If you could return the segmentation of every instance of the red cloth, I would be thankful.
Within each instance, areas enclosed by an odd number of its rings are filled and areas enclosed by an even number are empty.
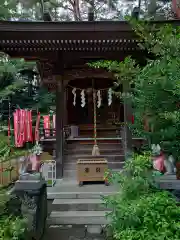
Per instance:
[[[26,111],[25,110],[21,110],[21,121],[20,128],[21,130],[20,131],[22,138],[22,144],[25,143],[26,139],[25,131],[26,125],[26,117],[25,119],[26,115],[25,117]]]
[[[131,123],[134,124],[134,115],[132,115],[131,119]]]
[[[50,136],[50,116],[48,115],[44,116],[43,115],[44,123],[45,136],[48,137]]]
[[[36,121],[35,134],[34,139],[36,140],[34,141],[39,141],[39,137],[40,139],[39,134],[39,129],[40,121],[41,115],[40,117],[40,113],[39,111],[37,117]]]
[[[26,124],[26,142],[33,142],[32,127],[32,111],[26,111],[26,122],[25,120]]]
[[[17,110],[13,113],[14,121],[14,134],[15,146],[17,146],[17,123],[18,119]]]
[[[31,111],[24,110],[20,109],[17,109],[14,113],[14,130],[15,146],[18,147],[23,147],[23,146],[25,142],[29,142],[33,140],[32,135],[32,115]]]
[[[163,153],[161,153],[161,154],[153,159],[153,165],[154,169],[160,171],[158,172],[164,173],[166,171],[164,161],[165,163],[165,157]]]
[[[23,128],[22,124],[23,120],[22,111],[19,109],[17,109],[14,113],[14,129],[15,145],[17,147],[22,147],[23,145],[23,133],[22,135],[23,131],[22,133]]]

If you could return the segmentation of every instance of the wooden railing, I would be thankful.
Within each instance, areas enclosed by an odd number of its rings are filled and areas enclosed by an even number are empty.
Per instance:
[[[40,129],[40,139],[49,139],[56,140],[56,129],[54,128],[46,129],[42,128],[44,129]],[[64,138],[67,139],[71,134],[71,128],[70,130],[69,126],[65,126],[63,130],[64,132]]]

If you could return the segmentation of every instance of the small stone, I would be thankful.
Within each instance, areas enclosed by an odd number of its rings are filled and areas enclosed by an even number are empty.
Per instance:
[[[72,228],[72,225],[67,225],[68,228]]]
[[[104,236],[100,236],[100,237],[93,238],[93,240],[105,240]]]
[[[62,226],[56,225],[50,225],[49,228],[58,228]]]
[[[74,236],[71,236],[67,239],[70,240],[78,240],[80,239]]]
[[[91,234],[101,234],[102,233],[102,229],[101,225],[88,225],[87,230],[88,233]]]

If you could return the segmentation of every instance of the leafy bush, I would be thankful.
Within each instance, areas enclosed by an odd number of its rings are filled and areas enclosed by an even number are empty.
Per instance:
[[[113,234],[113,238],[119,240],[165,240],[176,240],[180,239],[180,223],[179,225],[180,209],[176,204],[175,200],[168,192],[159,190],[153,187],[152,183],[151,170],[152,163],[149,154],[145,154],[140,156],[135,155],[125,163],[125,166],[122,172],[112,176],[112,180],[118,182],[120,191],[117,195],[104,198],[105,204],[113,210],[109,215],[111,219],[111,223],[109,226]]]
[[[131,125],[134,135],[143,137],[149,140],[148,143],[160,144],[162,149],[171,154],[177,159],[180,155],[180,110],[179,112],[180,104],[180,61],[179,57],[180,53],[180,39],[179,28],[169,25],[157,26],[140,22],[132,22],[132,25],[136,33],[139,37],[141,41],[140,48],[147,51],[151,59],[147,59],[146,63],[140,66],[138,62],[129,57],[125,58],[123,62],[111,61],[100,61],[89,64],[91,67],[98,68],[103,68],[113,73],[116,79],[114,93],[118,96],[122,98],[122,95],[118,87],[123,83],[123,91],[126,91],[128,86],[132,97],[124,97],[124,102],[133,105],[135,119],[135,123]],[[130,89],[132,83],[134,87]]]
[[[8,144],[8,137],[4,135],[1,132],[0,137],[0,162],[8,161],[8,160],[22,156],[27,154],[27,150],[22,149],[18,148],[16,148],[12,145],[8,145],[7,142]]]
[[[113,230],[115,239],[126,240],[153,240],[157,239],[162,240],[168,239],[169,240],[176,240],[180,239],[180,223],[179,225],[180,209],[176,205],[175,200],[170,197],[167,192],[154,192],[150,193],[144,194],[133,200],[119,200],[116,209],[116,213],[113,217]]]
[[[26,225],[24,220],[19,217],[15,217],[11,216],[11,217],[6,216],[6,217],[1,218],[0,223],[0,239],[7,240],[23,240],[25,239],[25,235]]]
[[[16,216],[10,215],[7,208],[7,202],[9,201],[9,197],[6,193],[6,189],[4,190],[0,189],[0,239],[5,240],[21,240],[25,239],[26,224],[25,220],[20,217]]]

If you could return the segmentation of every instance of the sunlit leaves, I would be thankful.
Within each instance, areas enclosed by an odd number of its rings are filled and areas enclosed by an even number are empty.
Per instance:
[[[133,83],[136,75],[137,75],[140,69],[136,62],[130,57],[126,57],[123,62],[117,61],[100,61],[94,62],[87,64],[91,67],[98,68],[103,68],[109,71],[114,73],[115,76],[119,83],[124,81],[128,81],[129,83]]]

